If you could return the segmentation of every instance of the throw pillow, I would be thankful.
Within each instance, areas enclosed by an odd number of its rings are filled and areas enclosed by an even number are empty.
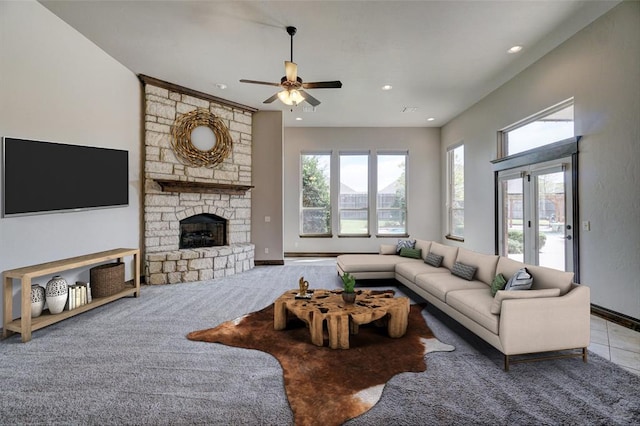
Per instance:
[[[434,253],[430,252],[427,256],[425,260],[425,263],[435,267],[438,268],[440,267],[444,258],[444,256],[438,255]]]
[[[552,289],[531,290],[519,292],[499,290],[494,299],[490,311],[493,314],[500,314],[503,300],[512,299],[526,299],[533,298],[554,297],[558,297],[560,294],[560,288],[556,288]]]
[[[397,251],[398,255],[403,247],[414,249],[415,247],[416,240],[406,239],[399,239],[396,248],[396,253]]]
[[[529,290],[533,283],[533,277],[529,273],[526,268],[521,268],[509,279],[504,289],[504,290],[508,291],[523,290]]]
[[[399,255],[403,257],[413,258],[417,259],[421,259],[422,253],[421,249],[413,249],[411,248],[403,247],[400,251]]]
[[[473,266],[463,264],[459,262],[455,262],[453,267],[451,271],[452,274],[462,278],[469,281],[473,280],[473,278],[478,268]]]
[[[497,292],[497,291],[502,290],[505,288],[507,281],[502,273],[498,273],[495,277],[491,284],[491,293],[494,298]]]
[[[392,255],[396,254],[396,245],[390,244],[381,244],[379,254],[384,255]]]

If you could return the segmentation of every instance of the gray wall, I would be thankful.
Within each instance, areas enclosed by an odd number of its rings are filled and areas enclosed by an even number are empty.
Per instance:
[[[284,250],[288,253],[315,253],[378,252],[380,244],[396,243],[397,238],[337,238],[337,218],[333,218],[334,238],[299,238],[300,153],[317,150],[338,152],[342,151],[369,150],[373,156],[377,151],[403,150],[409,152],[407,168],[408,233],[414,238],[441,240],[440,223],[440,167],[439,152],[440,130],[436,128],[285,128],[284,200],[285,204],[284,219]]]
[[[251,195],[252,201],[251,240],[255,246],[255,262],[280,262],[284,261],[283,240],[283,120],[282,111],[262,111],[253,114],[252,145],[252,176],[254,188]]]
[[[129,150],[129,206],[92,211],[5,218],[0,219],[0,271],[120,247],[138,247],[140,239],[140,137],[141,103],[140,86],[135,75],[102,51],[37,2],[0,2],[0,134],[4,136]],[[72,283],[78,278],[88,279],[88,269],[61,274]],[[19,316],[19,285],[14,283],[14,316]],[[33,281],[44,285],[51,277],[45,276]],[[128,264],[128,279],[133,278]]]
[[[460,141],[465,142],[465,242],[461,245],[470,249],[490,253],[494,252],[494,187],[491,160],[496,158],[496,131],[570,97],[575,97],[575,133],[583,136],[579,148],[579,186],[580,220],[591,221],[591,232],[580,231],[581,282],[591,287],[592,303],[640,319],[640,192],[638,186],[640,176],[640,2],[623,2],[481,101],[442,128],[441,162],[444,162],[447,147]]]

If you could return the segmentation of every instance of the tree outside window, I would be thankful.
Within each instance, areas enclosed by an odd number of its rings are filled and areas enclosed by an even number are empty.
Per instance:
[[[302,183],[301,206],[301,235],[331,235],[331,229],[330,177],[330,154],[301,154]]]

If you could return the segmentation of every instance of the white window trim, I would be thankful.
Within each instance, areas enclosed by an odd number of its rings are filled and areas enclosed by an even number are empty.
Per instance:
[[[307,238],[308,237],[331,237],[333,234],[333,207],[335,199],[334,194],[334,189],[332,185],[333,166],[334,160],[332,151],[300,151],[299,160],[298,164],[299,168],[298,177],[298,183],[299,189],[298,194],[299,198],[298,209],[298,216],[299,236]],[[303,156],[315,156],[317,155],[329,156],[329,213],[330,215],[329,228],[327,233],[303,233],[303,212],[304,208],[302,204],[303,195],[302,174],[303,169],[302,162]]]
[[[374,227],[377,237],[404,237],[408,236],[409,219],[408,215],[409,195],[409,181],[408,177],[409,173],[409,152],[405,150],[388,150],[390,151],[383,150],[379,151],[376,151],[374,169],[373,181],[375,184],[375,191],[373,204],[375,211],[373,217],[374,223]],[[391,156],[393,155],[401,156],[405,156],[405,199],[406,203],[404,211],[405,213],[405,233],[401,234],[386,233],[382,233],[379,231],[377,198],[378,194],[378,156]]]
[[[446,158],[446,190],[447,227],[447,231],[445,238],[458,241],[464,241],[464,235],[456,235],[453,231],[453,210],[452,206],[453,198],[454,184],[452,176],[454,169],[454,151],[459,148],[465,146],[463,141],[447,147]],[[463,171],[463,184],[464,182],[464,169]]]

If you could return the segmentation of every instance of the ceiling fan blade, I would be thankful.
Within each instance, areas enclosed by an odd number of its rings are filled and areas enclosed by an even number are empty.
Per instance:
[[[303,90],[298,90],[298,91],[305,100],[314,107],[319,105],[321,102],[317,99],[312,96]]]
[[[285,73],[287,80],[293,82],[297,81],[297,64],[293,62],[289,61],[285,61]]]
[[[302,85],[303,88],[308,89],[332,88],[341,88],[343,84],[339,81],[326,81],[324,82],[304,82]]]
[[[278,93],[277,93],[272,96],[264,101],[262,102],[266,104],[274,102],[277,98],[278,100]]]
[[[280,83],[268,82],[252,80],[241,79],[240,82],[245,83],[257,84],[273,86],[280,87]]]

